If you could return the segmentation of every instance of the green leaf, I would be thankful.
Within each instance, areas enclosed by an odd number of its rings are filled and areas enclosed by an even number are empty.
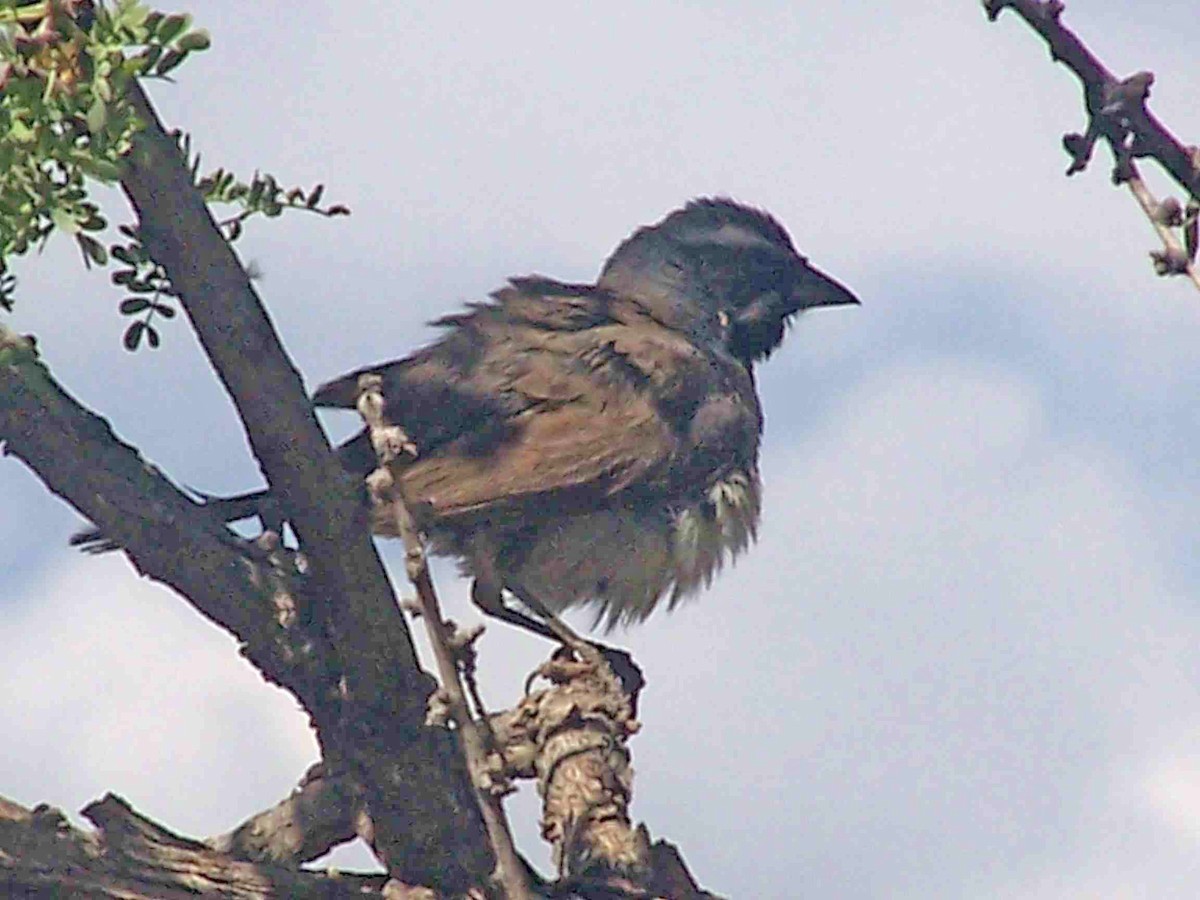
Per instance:
[[[86,206],[84,217],[80,220],[80,228],[85,231],[100,231],[107,227],[107,221],[99,212],[98,208],[89,203]]]
[[[152,45],[136,58],[142,62],[141,72],[147,72],[152,71],[157,64],[164,53],[164,49],[158,45]]]
[[[95,134],[102,131],[107,121],[107,104],[98,96],[96,96],[88,109],[85,120],[90,133]]]
[[[136,350],[141,340],[146,327],[145,323],[139,320],[132,323],[126,330],[123,337],[123,344],[126,350],[131,351]]]
[[[191,16],[187,14],[172,14],[164,17],[155,29],[155,38],[164,45],[169,45],[189,28],[191,21]]]
[[[163,76],[172,71],[184,62],[188,54],[186,51],[179,51],[171,50],[164,54],[162,59],[154,70],[156,75]]]
[[[179,50],[189,52],[207,50],[211,45],[211,39],[209,34],[206,30],[198,29],[185,35],[178,41],[176,45]]]
[[[114,19],[116,26],[134,29],[144,26],[150,16],[150,9],[140,3],[134,2],[127,2],[123,0]]]
[[[14,141],[20,143],[30,143],[35,139],[36,135],[35,130],[26,124],[22,119],[15,118],[11,121],[9,133],[9,138]]]
[[[151,301],[144,297],[132,296],[122,300],[119,306],[119,312],[123,315],[134,315],[149,309],[151,305]]]
[[[102,266],[107,264],[108,256],[104,246],[97,240],[89,235],[80,233],[76,236],[82,251],[85,255],[85,258]]]
[[[121,167],[116,163],[107,159],[89,157],[83,154],[73,156],[74,162],[82,172],[106,183],[111,183],[120,179],[122,172]]]
[[[145,327],[145,331],[148,342],[151,349],[157,349],[160,345],[160,338],[157,329],[148,324]]]

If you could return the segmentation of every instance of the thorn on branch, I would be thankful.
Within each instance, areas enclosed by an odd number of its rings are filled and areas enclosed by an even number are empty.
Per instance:
[[[1095,144],[1097,135],[1090,127],[1088,134],[1069,133],[1064,135],[1062,141],[1064,148],[1072,160],[1065,174],[1070,176],[1084,170],[1090,161]]]
[[[986,15],[989,21],[995,22],[1003,10],[1010,5],[1009,0],[983,0],[983,7]]]

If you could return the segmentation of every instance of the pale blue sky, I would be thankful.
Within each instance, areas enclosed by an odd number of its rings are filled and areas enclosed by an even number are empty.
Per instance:
[[[1068,181],[1059,136],[1083,126],[1078,87],[1015,17],[989,26],[977,3],[572,3],[353,5],[353,14],[309,1],[274,8],[220,0],[198,10],[215,44],[154,95],[168,124],[189,129],[209,161],[308,185],[320,179],[354,215],[332,222],[297,215],[253,226],[239,249],[266,273],[259,288],[310,385],[370,361],[402,355],[430,337],[421,323],[526,272],[586,281],[621,237],[698,194],[727,193],[775,212],[814,262],[858,291],[864,307],[812,314],[764,368],[766,505],[761,542],[696,603],[623,636],[647,670],[634,814],[682,847],[705,887],[742,897],[983,898],[998,900],[1177,897],[1200,895],[1199,571],[1193,560],[1200,374],[1200,293],[1151,275],[1152,232],[1103,166]],[[261,683],[227,640],[166,591],[138,580],[121,558],[83,559],[64,546],[78,518],[12,459],[0,463],[0,718],[9,732],[0,794],[76,809],[110,789],[186,834],[215,833],[286,794],[316,751],[291,698]],[[176,480],[219,493],[260,482],[231,410],[182,323],[167,328],[158,353],[125,354],[115,295],[61,244],[25,267],[14,327],[34,333],[62,381]],[[1200,31],[1192,5],[1074,1],[1066,17],[1117,72],[1157,71],[1152,106],[1182,137],[1200,141],[1199,76],[1192,52]],[[545,647],[492,625],[482,651],[490,701],[507,704]],[[532,799],[516,803],[522,846],[540,859]],[[442,570],[451,614],[469,617],[462,588]]]

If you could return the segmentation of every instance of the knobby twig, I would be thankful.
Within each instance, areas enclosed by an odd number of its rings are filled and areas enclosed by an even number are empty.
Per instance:
[[[1196,252],[1195,230],[1200,203],[1195,200],[1189,201],[1186,213],[1175,198],[1169,197],[1161,202],[1156,199],[1143,180],[1135,163],[1131,159],[1114,169],[1114,180],[1125,182],[1162,241],[1165,249],[1150,253],[1157,275],[1185,274],[1200,290],[1200,274],[1193,262]],[[1186,248],[1179,240],[1174,229],[1184,229]]]
[[[385,422],[385,400],[382,394],[382,378],[376,374],[360,376],[357,408],[369,430],[371,441],[381,466],[367,478],[372,500],[391,509],[405,549],[406,573],[415,588],[441,682],[440,699],[457,730],[496,863],[494,878],[510,900],[533,900],[526,866],[518,856],[502,803],[503,795],[512,791],[508,780],[497,776],[498,767],[483,725],[471,713],[460,674],[458,658],[464,647],[457,633],[452,634],[441,614],[440,606],[429,571],[425,551],[398,479],[392,476],[392,465],[417,452],[400,427]],[[469,640],[479,637],[478,629]]]
[[[1065,4],[1060,0],[982,0],[987,17],[994,22],[1005,9],[1011,9],[1045,40],[1053,60],[1067,66],[1081,81],[1088,121],[1084,134],[1070,133],[1063,136],[1063,147],[1072,159],[1066,174],[1071,175],[1084,170],[1091,160],[1096,142],[1103,139],[1112,151],[1115,163],[1113,179],[1116,184],[1126,184],[1163,243],[1164,249],[1150,254],[1158,275],[1186,275],[1199,290],[1200,280],[1196,270],[1195,213],[1188,218],[1173,214],[1180,204],[1170,199],[1160,203],[1150,194],[1135,165],[1135,159],[1146,157],[1154,159],[1190,197],[1189,208],[1200,201],[1200,148],[1183,145],[1146,106],[1154,76],[1144,71],[1119,80],[1061,20]],[[1184,243],[1180,243],[1172,228],[1184,228]]]

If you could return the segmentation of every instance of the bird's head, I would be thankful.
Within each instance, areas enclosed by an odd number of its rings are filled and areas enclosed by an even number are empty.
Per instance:
[[[597,285],[644,299],[666,324],[701,336],[718,335],[733,355],[748,365],[766,358],[782,342],[787,325],[796,314],[813,307],[860,303],[848,289],[809,265],[806,259],[797,253],[786,230],[769,214],[724,198],[694,200],[656,224],[641,228],[621,244],[606,262]]]

